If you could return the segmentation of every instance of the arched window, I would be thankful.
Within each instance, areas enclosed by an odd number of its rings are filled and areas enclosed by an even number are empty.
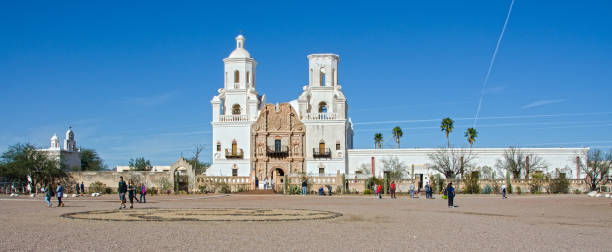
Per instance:
[[[318,112],[321,113],[327,113],[327,104],[324,102],[320,102],[319,105]]]
[[[234,83],[239,83],[239,77],[240,79],[239,75],[239,71],[237,69],[234,73]]]
[[[323,68],[321,68],[320,73],[320,86],[325,86],[326,77],[325,73],[325,69]]]
[[[240,115],[241,113],[240,105],[238,104],[234,104],[232,107],[232,114],[235,115]]]
[[[217,142],[216,147],[217,152],[220,152],[221,150],[221,143],[219,142]]]
[[[322,154],[326,153],[325,152],[325,143],[322,139],[319,144],[319,152]]]
[[[234,156],[238,154],[237,151],[237,143],[235,139],[232,142],[232,155]]]

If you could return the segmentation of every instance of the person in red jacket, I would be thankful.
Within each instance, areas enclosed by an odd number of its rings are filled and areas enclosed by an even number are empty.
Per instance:
[[[396,189],[396,185],[394,181],[393,180],[390,186],[391,195],[392,196],[390,197],[395,199],[396,197],[395,193]]]
[[[378,193],[378,198],[381,199],[382,199],[382,189],[380,184],[378,186],[377,184],[376,190],[377,195]]]

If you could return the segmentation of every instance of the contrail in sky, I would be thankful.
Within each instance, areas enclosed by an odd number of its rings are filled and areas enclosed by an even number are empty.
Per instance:
[[[494,52],[489,65],[488,70],[482,85],[481,94],[478,105],[476,113],[474,119],[473,126],[475,129],[477,121],[479,117],[481,109],[484,96],[485,89],[493,66],[495,61],[496,56],[504,34],[510,18],[512,10],[515,0],[512,0],[508,11],[507,16],[500,35],[497,42]]]

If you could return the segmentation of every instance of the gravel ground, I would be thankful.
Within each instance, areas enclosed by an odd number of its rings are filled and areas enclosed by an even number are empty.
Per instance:
[[[48,208],[41,198],[22,197],[18,199],[0,198],[0,250],[107,251],[111,250],[144,251],[178,250],[251,251],[300,251],[309,250],[340,251],[405,250],[426,249],[437,251],[449,249],[463,251],[559,251],[612,251],[612,200],[605,198],[590,198],[584,195],[534,196],[515,196],[503,201],[497,196],[458,196],[455,200],[456,208],[449,209],[443,200],[410,199],[402,196],[394,200],[387,198],[381,200],[365,196],[337,196],[223,195],[152,196],[147,204],[136,204],[136,208],[256,208],[307,209],[337,212],[343,216],[327,220],[234,222],[184,221],[169,221],[163,222],[78,220],[59,217],[65,213],[99,210],[112,210],[118,208],[115,194],[96,198],[86,197],[66,200],[63,208]]]

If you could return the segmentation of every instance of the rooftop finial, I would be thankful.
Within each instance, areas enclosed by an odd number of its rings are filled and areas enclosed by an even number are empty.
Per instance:
[[[238,48],[244,48],[244,43],[245,39],[243,35],[241,34],[240,34],[236,37],[237,47]]]

